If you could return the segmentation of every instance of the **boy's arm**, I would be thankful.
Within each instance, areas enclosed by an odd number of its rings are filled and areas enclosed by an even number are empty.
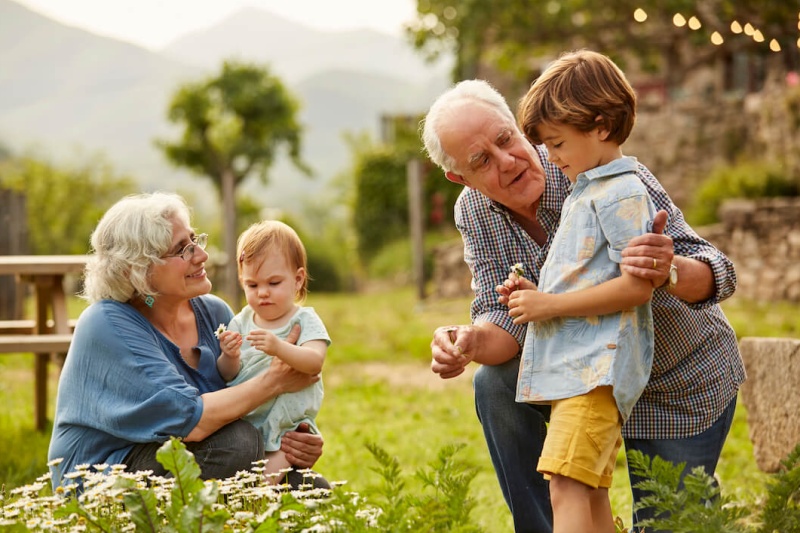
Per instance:
[[[588,288],[576,291],[556,294],[544,293],[535,290],[515,290],[509,297],[509,313],[517,324],[547,320],[558,317],[594,316],[615,313],[644,304],[651,299],[653,290],[651,281],[636,277],[623,271],[619,277]]]

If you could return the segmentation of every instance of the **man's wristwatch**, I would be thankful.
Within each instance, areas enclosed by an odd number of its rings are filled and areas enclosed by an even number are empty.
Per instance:
[[[669,291],[675,288],[678,282],[678,271],[677,266],[673,263],[671,263],[668,277],[666,283],[662,287]]]

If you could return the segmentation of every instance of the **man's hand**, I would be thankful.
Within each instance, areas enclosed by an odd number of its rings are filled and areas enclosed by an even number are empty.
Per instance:
[[[324,442],[322,436],[310,433],[308,424],[302,422],[296,430],[285,433],[281,440],[281,449],[286,455],[287,460],[294,466],[302,468],[312,468],[322,454],[322,450]]]
[[[661,210],[656,215],[653,221],[653,232],[633,238],[622,252],[623,259],[621,265],[622,270],[634,276],[649,280],[654,287],[662,287],[667,281],[674,256],[673,241],[671,237],[663,234],[667,221],[667,211]]]
[[[431,370],[443,379],[453,378],[463,373],[467,365],[472,361],[474,352],[477,342],[477,333],[472,326],[461,325],[436,328],[431,344],[432,357]]]

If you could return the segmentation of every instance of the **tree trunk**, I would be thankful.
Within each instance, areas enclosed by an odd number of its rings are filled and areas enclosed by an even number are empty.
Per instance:
[[[223,245],[226,257],[224,269],[222,293],[229,304],[234,310],[238,310],[240,306],[236,251],[236,216],[234,175],[230,168],[225,168],[222,175],[222,186],[223,222],[224,234]]]

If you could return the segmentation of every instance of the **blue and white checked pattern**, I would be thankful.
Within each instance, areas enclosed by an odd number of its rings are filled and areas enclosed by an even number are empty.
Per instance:
[[[672,237],[676,254],[706,262],[712,269],[716,284],[716,294],[709,300],[696,304],[687,304],[663,290],[654,291],[652,302],[655,336],[655,351],[650,380],[623,430],[623,437],[649,439],[657,438],[674,439],[692,436],[709,428],[736,395],[745,373],[735,334],[718,303],[732,295],[736,286],[735,268],[726,256],[694,232],[661,185],[645,166],[638,164],[637,175],[645,185],[657,209],[668,211],[668,223],[666,233]],[[464,241],[464,257],[473,275],[472,286],[475,296],[471,306],[472,323],[491,322],[511,333],[522,346],[527,326],[513,324],[506,307],[498,303],[495,288],[505,280],[511,265],[523,263],[526,278],[538,283],[539,273],[558,225],[562,206],[568,194],[570,182],[555,165],[549,164],[544,146],[535,146],[548,178],[537,216],[548,237],[544,246],[540,247],[512,217],[506,209],[473,189],[465,188],[455,205],[455,221]]]

